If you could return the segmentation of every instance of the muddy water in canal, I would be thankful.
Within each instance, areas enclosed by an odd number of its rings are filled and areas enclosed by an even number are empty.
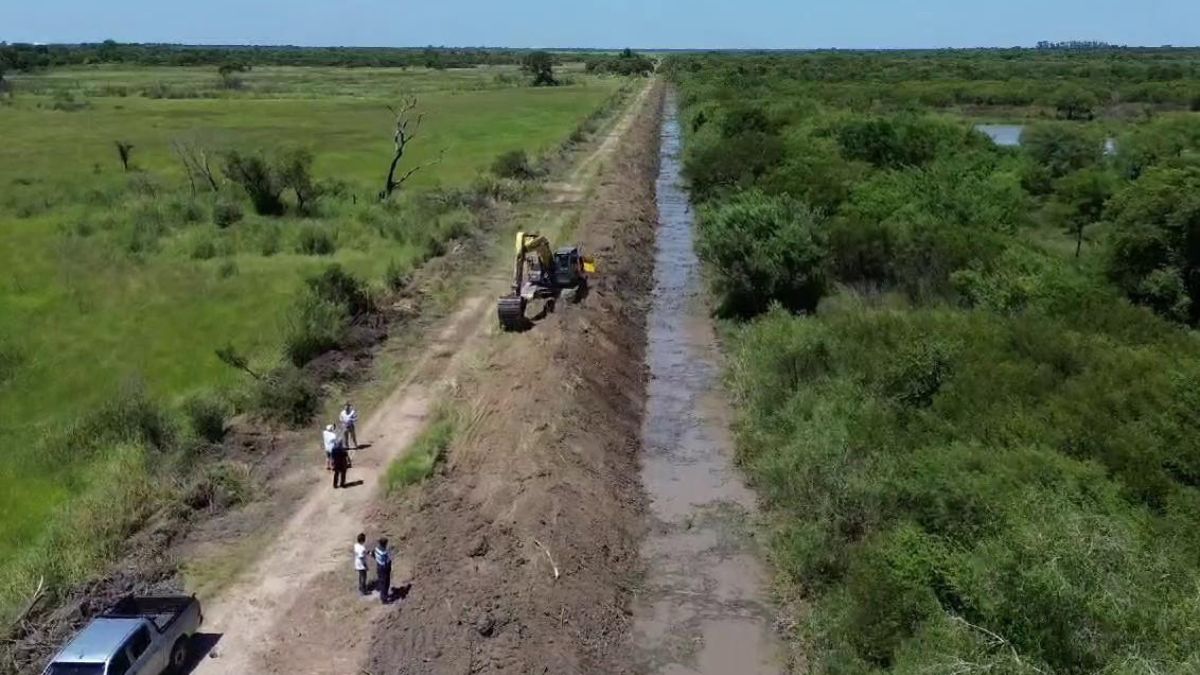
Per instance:
[[[720,386],[720,357],[694,244],[694,215],[680,177],[681,134],[675,99],[668,97],[661,137],[661,166],[658,187],[659,224],[655,264],[655,289],[648,327],[647,363],[651,373],[643,438],[642,482],[650,499],[651,530],[641,549],[648,575],[635,607],[635,629],[641,672],[665,674],[752,675],[782,673],[772,626],[772,611],[767,599],[767,577],[749,527],[756,501],[733,465],[729,409]]]

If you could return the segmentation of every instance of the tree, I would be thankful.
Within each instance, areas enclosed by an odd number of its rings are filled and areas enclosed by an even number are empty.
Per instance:
[[[283,215],[286,209],[281,197],[284,188],[279,178],[262,155],[244,155],[236,151],[225,154],[223,170],[227,178],[244,189],[251,201],[258,215],[277,216]]]
[[[215,175],[210,165],[208,151],[197,144],[180,140],[172,141],[172,148],[183,166],[188,177],[192,195],[195,196],[197,191],[197,179],[202,178],[211,192],[217,192],[219,188]]]
[[[1113,240],[1108,269],[1108,276],[1133,302],[1147,306],[1164,317],[1195,324],[1200,320],[1200,163],[1194,162],[1179,166],[1158,166],[1148,169],[1139,180],[1130,184],[1114,197],[1109,207],[1108,220],[1113,224]]]
[[[539,50],[528,54],[523,63],[523,70],[530,75],[534,86],[556,86],[558,82],[554,75],[554,57],[548,52]]]
[[[309,151],[304,149],[292,149],[284,152],[277,162],[276,170],[278,175],[280,186],[285,189],[290,189],[295,195],[297,203],[297,211],[302,214],[308,214],[313,207],[313,203],[319,195],[319,191],[312,179],[311,172],[313,157]]]
[[[826,276],[828,248],[820,218],[807,206],[786,197],[771,197],[753,191],[741,194],[716,208],[706,210],[702,215],[699,232],[699,255],[714,268],[713,284],[720,299],[720,312],[727,316],[750,317],[764,312],[775,302],[792,311],[814,312],[827,289]]]
[[[434,161],[415,166],[397,178],[397,170],[411,142],[416,139],[424,118],[424,113],[415,113],[419,101],[414,97],[409,97],[398,107],[387,106],[394,117],[395,132],[393,136],[394,150],[387,174],[384,188],[380,194],[380,200],[385,201],[410,178],[419,171],[440,162],[442,158],[441,153]]]
[[[130,169],[131,153],[134,145],[130,143],[121,141],[116,141],[115,143],[123,169],[127,173]]]
[[[1116,178],[1111,172],[1099,167],[1089,167],[1064,177],[1056,183],[1054,197],[1049,207],[1052,217],[1064,227],[1067,233],[1073,235],[1076,241],[1075,257],[1080,256],[1086,228],[1102,220],[1105,206],[1114,193],[1116,186]]]
[[[1080,120],[1090,120],[1094,117],[1093,109],[1098,103],[1097,97],[1091,92],[1076,85],[1066,85],[1059,90],[1054,99],[1054,104],[1059,116],[1069,121]]]
[[[218,67],[218,71],[221,81],[222,87],[226,89],[240,89],[243,83],[241,79],[237,77],[237,73],[245,72],[249,68],[241,63],[223,63]]]
[[[1021,144],[1024,150],[1045,172],[1047,178],[1052,182],[1072,172],[1097,164],[1103,158],[1104,146],[1103,140],[1099,135],[1084,127],[1060,123],[1047,122],[1028,126],[1022,133]]]

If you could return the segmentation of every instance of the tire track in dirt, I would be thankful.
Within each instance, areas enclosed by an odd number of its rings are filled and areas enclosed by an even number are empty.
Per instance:
[[[435,406],[463,373],[465,365],[484,351],[491,339],[495,298],[507,289],[508,273],[482,278],[477,289],[446,322],[437,336],[424,350],[409,375],[361,426],[361,441],[372,446],[355,457],[349,480],[364,483],[350,490],[333,490],[324,474],[255,564],[215,598],[206,599],[206,630],[222,635],[209,657],[201,661],[193,672],[199,675],[245,675],[251,673],[357,673],[369,646],[370,625],[393,608],[382,609],[378,601],[360,603],[352,588],[348,549],[355,533],[364,529],[377,499],[379,482],[392,461],[401,456],[426,427]],[[632,125],[635,111],[641,109],[650,87],[639,93],[596,149],[574,169],[565,185],[551,186],[552,204],[575,203]],[[406,579],[413,565],[400,549],[393,579]],[[320,454],[305,447],[296,452],[312,452],[316,472]],[[559,228],[567,215],[561,212],[550,230]]]
[[[655,219],[654,194],[661,87],[657,85],[637,98],[631,115],[601,147],[613,155],[582,164],[579,174],[594,174],[576,207],[581,215],[574,237],[601,265],[587,299],[561,308],[529,332],[493,340],[472,373],[459,382],[459,404],[473,424],[452,446],[440,476],[381,512],[378,522],[394,536],[412,572],[413,588],[403,604],[388,611],[375,631],[365,673],[632,673],[630,641],[631,598],[638,576],[643,499],[637,473],[645,371],[643,365],[645,297],[649,291]]]

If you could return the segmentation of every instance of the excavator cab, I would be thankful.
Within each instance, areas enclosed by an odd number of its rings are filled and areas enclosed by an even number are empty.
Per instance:
[[[575,288],[586,278],[583,274],[583,260],[578,247],[567,247],[557,250],[554,256],[554,285],[559,288]]]

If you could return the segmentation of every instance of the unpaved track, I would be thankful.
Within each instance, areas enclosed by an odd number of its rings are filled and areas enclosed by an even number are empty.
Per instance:
[[[354,535],[374,519],[379,482],[391,461],[402,455],[429,422],[434,406],[487,345],[493,331],[495,298],[506,289],[507,275],[498,273],[484,279],[423,352],[408,377],[361,426],[360,441],[372,447],[357,454],[348,480],[363,484],[348,490],[332,490],[328,473],[320,471],[321,456],[317,448],[298,448],[293,451],[313,454],[313,470],[321,479],[312,479],[311,492],[254,565],[216,598],[205,598],[206,614],[205,631],[221,635],[211,654],[193,671],[200,675],[247,675],[257,673],[358,673],[367,654],[372,625],[401,606],[382,607],[377,600],[359,598],[354,592],[349,550]],[[592,153],[579,164],[565,183],[552,186],[551,202],[564,206],[584,199],[589,185],[629,131],[650,90],[648,86],[635,97],[628,110]],[[405,581],[414,565],[401,544],[394,582]]]
[[[588,297],[579,304],[560,302],[561,308],[526,334],[501,336],[490,342],[471,373],[459,382],[459,403],[473,423],[451,447],[441,475],[381,512],[379,522],[394,534],[412,571],[413,589],[403,605],[386,613],[375,631],[365,672],[376,675],[446,673],[632,673],[630,623],[632,593],[640,571],[637,544],[644,529],[642,493],[637,475],[645,371],[643,363],[645,300],[650,289],[655,218],[654,193],[661,86],[635,101],[635,113],[610,136],[599,159],[583,164],[582,173],[595,173],[586,190],[571,194],[564,215],[579,214],[570,238],[595,255],[600,268]]]
[[[425,350],[407,380],[392,393],[362,426],[359,440],[372,446],[356,453],[349,481],[364,483],[352,489],[333,490],[327,472],[251,570],[217,598],[207,601],[205,630],[222,634],[212,657],[201,662],[194,673],[248,674],[268,670],[262,660],[288,646],[290,636],[303,637],[306,628],[290,620],[297,607],[319,600],[304,593],[311,581],[330,571],[347,568],[347,547],[361,527],[369,504],[375,498],[377,486],[389,463],[406,449],[427,425],[443,379],[459,369],[463,357],[484,334],[489,298],[477,295],[467,300]],[[321,455],[316,447],[296,450],[313,454],[313,472],[320,472]],[[353,665],[353,654],[338,653],[338,665]],[[332,664],[326,663],[311,672],[333,672]]]

